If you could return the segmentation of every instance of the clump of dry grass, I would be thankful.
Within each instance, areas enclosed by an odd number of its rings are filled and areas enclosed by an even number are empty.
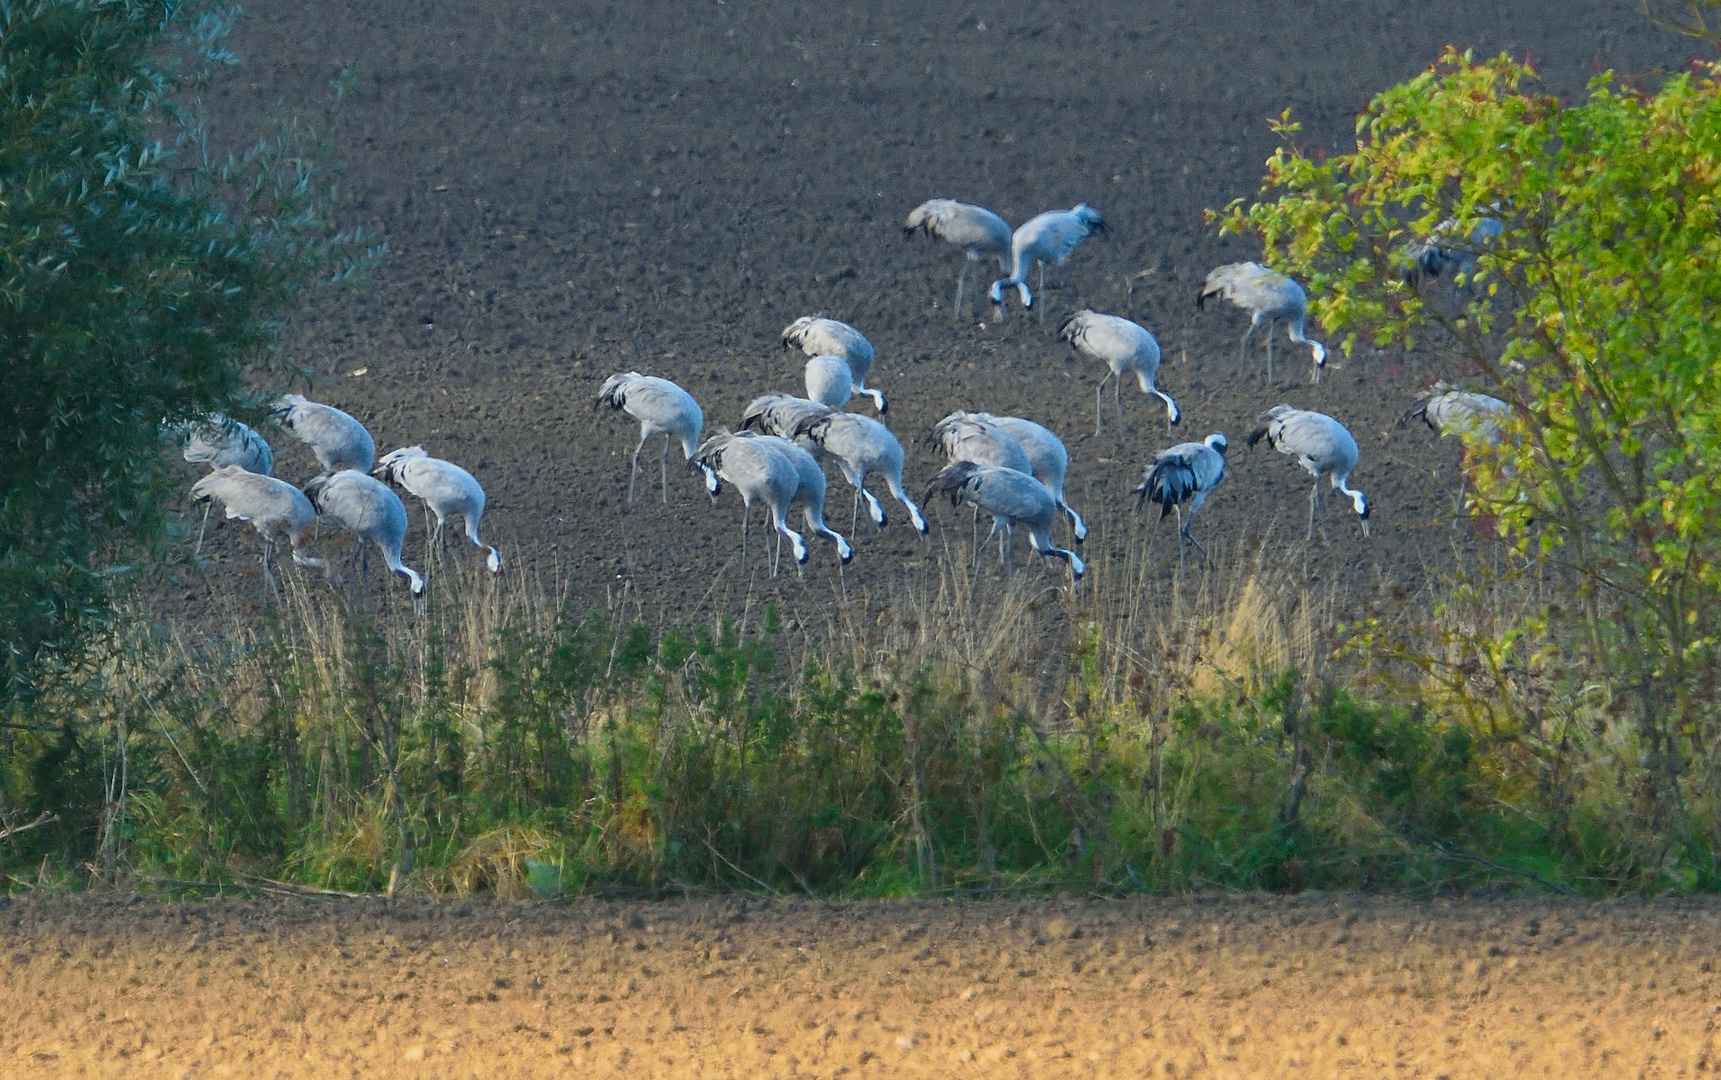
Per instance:
[[[486,831],[467,844],[444,866],[427,873],[423,879],[423,885],[436,895],[466,898],[478,893],[486,893],[501,899],[516,900],[530,897],[531,891],[527,883],[527,861],[543,856],[552,846],[551,840],[537,829],[516,825],[505,825]]]

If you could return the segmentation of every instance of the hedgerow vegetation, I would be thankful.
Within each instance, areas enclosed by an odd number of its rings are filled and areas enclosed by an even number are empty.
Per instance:
[[[1009,585],[950,573],[884,608],[781,596],[750,623],[655,629],[621,614],[560,608],[532,583],[446,567],[422,614],[338,595],[318,578],[299,576],[284,607],[260,623],[253,614],[204,645],[140,629],[99,671],[3,734],[1,783],[10,820],[58,817],[0,847],[15,889],[117,879],[180,890],[207,882],[236,887],[539,894],[729,888],[827,896],[1000,891],[1387,888],[1428,892],[1493,883],[1590,891],[1711,885],[1707,863],[1683,863],[1675,874],[1630,831],[1630,792],[1613,788],[1606,745],[1579,748],[1586,769],[1539,775],[1522,737],[1485,732],[1422,707],[1363,694],[1355,664],[1331,662],[1330,605],[1254,554],[1162,596],[1144,565],[1097,562],[1089,590],[1075,598],[1025,572]]]

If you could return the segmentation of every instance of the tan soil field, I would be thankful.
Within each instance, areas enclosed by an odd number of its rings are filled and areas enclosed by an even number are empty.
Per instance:
[[[0,1075],[11,1077],[942,1077],[1655,1077],[1695,1076],[1714,1069],[1721,906],[1713,902],[1426,901],[1310,896],[1116,901],[821,903],[734,898],[655,903],[495,904],[365,901],[191,902],[95,897],[0,902]]]

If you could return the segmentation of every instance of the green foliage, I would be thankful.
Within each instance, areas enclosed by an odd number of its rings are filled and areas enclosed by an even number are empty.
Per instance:
[[[1449,51],[1432,70],[1377,97],[1358,122],[1356,152],[1328,158],[1287,145],[1267,162],[1272,201],[1230,207],[1223,228],[1260,234],[1271,264],[1308,281],[1314,314],[1346,341],[1432,343],[1512,407],[1498,447],[1475,431],[1463,437],[1472,485],[1470,510],[1507,540],[1518,569],[1553,602],[1492,623],[1480,603],[1488,585],[1461,582],[1438,615],[1454,613],[1436,649],[1398,649],[1450,703],[1491,733],[1536,730],[1550,711],[1601,723],[1631,717],[1640,756],[1631,764],[1648,802],[1642,821],[1654,833],[1672,829],[1677,807],[1707,791],[1714,773],[1721,607],[1721,329],[1714,318],[1721,282],[1713,270],[1721,256],[1721,69],[1706,64],[1668,79],[1653,93],[1615,87],[1608,75],[1592,80],[1588,102],[1571,106],[1531,90],[1534,70],[1504,57],[1482,62]],[[1416,283],[1408,269],[1411,244],[1433,237],[1475,259],[1454,290]],[[1504,225],[1498,239],[1473,239],[1474,227],[1489,218]],[[1286,117],[1275,129],[1293,139],[1298,128]],[[1394,650],[1377,635],[1366,642],[1377,653]]]
[[[1081,629],[1066,672],[1069,693],[1087,704],[1060,720],[1011,706],[930,667],[863,674],[845,659],[815,659],[793,671],[781,660],[789,644],[774,620],[750,634],[731,626],[657,632],[588,615],[498,627],[476,655],[457,648],[444,628],[405,638],[399,621],[328,608],[309,622],[285,612],[242,643],[186,653],[147,635],[77,695],[43,699],[38,714],[63,718],[34,730],[0,730],[0,805],[24,814],[57,813],[54,825],[0,841],[0,870],[17,887],[61,887],[66,873],[162,882],[283,880],[339,890],[380,891],[401,880],[438,891],[548,897],[609,889],[715,888],[874,896],[1053,888],[1107,891],[1380,887],[1436,890],[1488,881],[1551,882],[1589,891],[1712,885],[1708,847],[1690,845],[1677,863],[1646,855],[1606,801],[1585,800],[1558,813],[1500,782],[1501,760],[1465,725],[1412,709],[1367,704],[1346,689],[1281,670],[1253,690],[1189,695],[1163,715],[1145,714],[1101,674]],[[471,629],[432,604],[419,626]]]
[[[237,62],[219,46],[236,8],[197,0],[20,0],[0,6],[0,344],[6,389],[0,404],[0,642],[4,642],[0,702],[34,693],[47,671],[81,662],[88,635],[105,624],[115,582],[165,537],[165,488],[177,477],[162,455],[161,428],[217,409],[246,415],[252,397],[240,375],[243,364],[268,360],[279,320],[300,288],[315,278],[347,272],[362,238],[331,228],[332,180],[318,165],[326,150],[322,131],[286,117],[246,152],[223,161],[209,160],[202,120],[190,96],[211,67]]]

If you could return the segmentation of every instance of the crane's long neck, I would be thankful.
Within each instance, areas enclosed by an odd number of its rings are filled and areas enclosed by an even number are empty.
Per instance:
[[[1331,473],[1331,483],[1332,487],[1351,499],[1359,514],[1363,513],[1366,505],[1366,497],[1363,492],[1348,486],[1348,471],[1342,473],[1338,472]]]

